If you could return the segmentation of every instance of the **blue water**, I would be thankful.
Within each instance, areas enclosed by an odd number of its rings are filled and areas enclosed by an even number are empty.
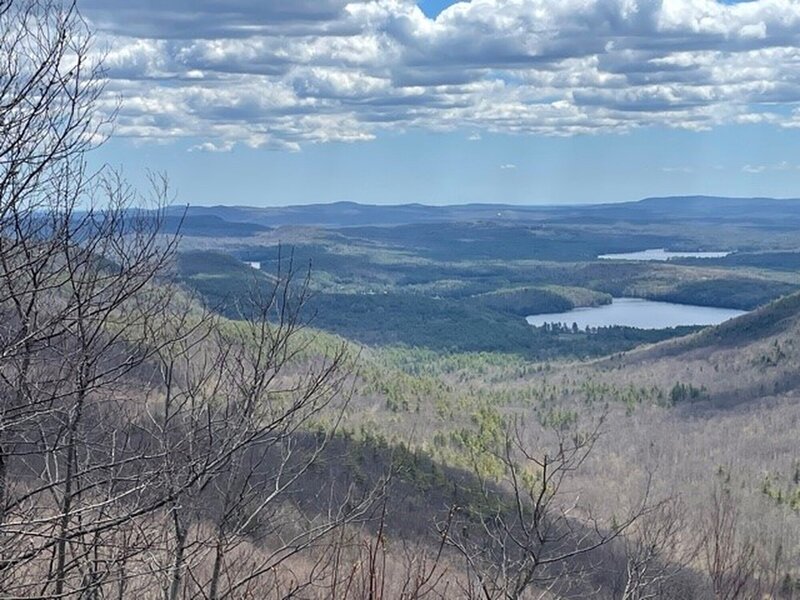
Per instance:
[[[606,260],[650,261],[667,261],[673,258],[721,258],[730,255],[730,252],[673,252],[662,249],[650,249],[637,252],[599,255],[597,259]]]
[[[615,298],[611,304],[595,307],[578,308],[567,312],[535,315],[527,317],[528,324],[540,326],[546,323],[563,323],[570,326],[575,322],[581,330],[588,326],[593,328],[598,327],[623,326],[645,329],[659,329],[691,325],[700,326],[715,325],[746,313],[738,310],[651,301],[635,298]]]

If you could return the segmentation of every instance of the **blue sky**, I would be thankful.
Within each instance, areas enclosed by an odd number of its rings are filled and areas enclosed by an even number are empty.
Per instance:
[[[418,3],[427,16],[431,17],[435,17],[444,9],[454,3],[454,0],[424,0]]]
[[[165,0],[168,12],[154,14],[146,0],[132,0],[122,9],[110,0],[84,0],[82,7],[106,49],[110,81],[107,104],[123,99],[113,138],[91,156],[94,163],[120,166],[137,183],[147,168],[167,171],[181,203],[272,205],[349,200],[372,203],[421,202],[435,204],[467,202],[570,203],[628,201],[648,196],[691,194],[800,197],[800,1],[761,0],[730,6],[711,0],[672,0],[669,10],[653,0],[540,0],[455,2],[427,0],[417,7],[409,0],[297,0],[289,11],[281,1],[230,0],[223,15],[214,0]],[[185,9],[193,18],[168,21]]]

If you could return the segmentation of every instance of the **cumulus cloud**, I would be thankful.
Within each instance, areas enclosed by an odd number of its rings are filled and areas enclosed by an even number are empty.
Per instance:
[[[800,101],[800,0],[758,0],[728,5],[715,0],[482,0],[458,2],[431,20],[410,0],[125,0],[82,0],[84,14],[100,32],[99,43],[108,49],[109,97],[123,97],[117,133],[145,140],[200,139],[197,149],[232,149],[236,144],[296,150],[309,143],[369,140],[389,129],[467,130],[472,138],[486,131],[560,136],[624,131],[653,126],[702,130],[729,123],[761,123],[800,128],[800,113],[780,109]]]

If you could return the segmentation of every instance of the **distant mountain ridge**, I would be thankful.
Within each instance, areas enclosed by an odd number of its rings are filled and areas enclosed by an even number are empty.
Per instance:
[[[726,222],[752,220],[754,224],[781,227],[800,226],[800,199],[746,198],[702,196],[649,197],[639,201],[613,204],[559,205],[528,206],[487,203],[437,206],[414,203],[395,205],[381,205],[341,202],[301,205],[283,207],[215,206],[177,206],[170,209],[170,216],[180,215],[187,209],[187,216],[208,231],[216,218],[230,224],[244,224],[266,228],[286,226],[312,226],[338,228],[353,226],[385,226],[421,223],[463,221],[484,221],[517,223],[560,222],[579,220],[599,223],[625,221],[631,222],[700,220]]]

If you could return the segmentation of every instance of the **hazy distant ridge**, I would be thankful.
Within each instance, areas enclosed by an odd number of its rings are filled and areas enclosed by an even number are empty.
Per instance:
[[[719,221],[750,219],[759,223],[767,221],[786,227],[800,225],[800,199],[712,197],[708,196],[682,196],[678,197],[649,198],[634,202],[611,204],[526,206],[502,204],[474,204],[435,206],[418,204],[376,205],[342,202],[281,207],[213,206],[189,206],[187,216],[193,219],[206,218],[204,225],[208,225],[212,218],[229,223],[255,225],[263,227],[304,226],[342,227],[372,225],[394,225],[450,221],[543,222],[562,222],[566,220],[605,222],[627,221],[638,222],[671,220],[678,221],[688,220]],[[174,214],[182,214],[184,207],[173,207]]]

